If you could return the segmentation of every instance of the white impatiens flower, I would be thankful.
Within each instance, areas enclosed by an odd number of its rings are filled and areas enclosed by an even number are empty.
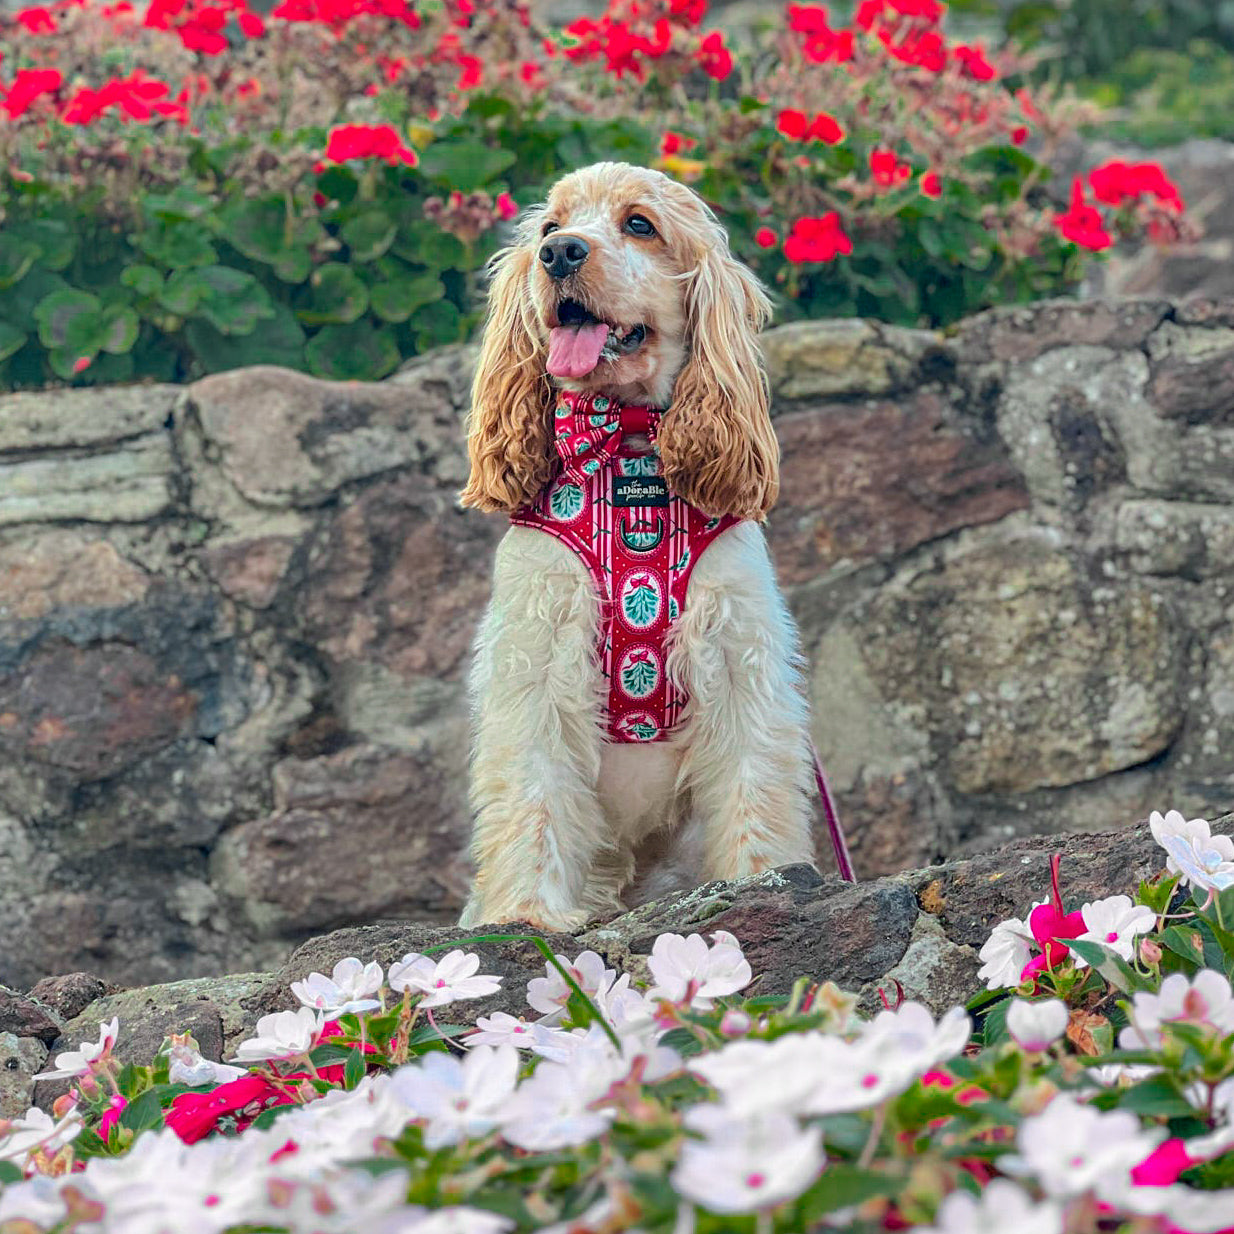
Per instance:
[[[568,1035],[564,1030],[538,1022],[529,1022],[504,1012],[495,1012],[489,1016],[481,1016],[476,1019],[477,1030],[461,1040],[466,1047],[482,1045],[496,1046],[509,1044],[521,1049],[530,1049],[540,1053],[543,1047],[552,1051],[554,1040]]]
[[[196,1041],[191,1034],[172,1034],[168,1053],[169,1069],[168,1083],[183,1084],[192,1087],[221,1084],[248,1074],[246,1069],[208,1060],[201,1055]]]
[[[316,1045],[324,1024],[324,1014],[302,1006],[295,1011],[276,1012],[262,1017],[257,1022],[256,1035],[242,1042],[237,1049],[235,1062],[251,1062],[292,1058],[307,1054]]]
[[[1078,940],[1098,943],[1110,949],[1127,961],[1132,961],[1136,936],[1153,931],[1156,923],[1156,916],[1152,909],[1142,905],[1135,905],[1128,895],[1117,895],[1082,905],[1081,912],[1086,932],[1078,936]],[[1074,957],[1077,968],[1085,967],[1087,963],[1078,954]]]
[[[1066,1004],[1058,999],[1031,1001],[1017,998],[1013,1000],[1007,1014],[1006,1025],[1011,1036],[1023,1049],[1038,1052],[1045,1050],[1062,1036],[1069,1024],[1069,1010]]]
[[[840,1038],[812,1031],[785,1034],[769,1042],[761,1039],[737,1041],[689,1059],[688,1068],[718,1090],[725,1106],[733,1116],[756,1116],[766,1113],[803,1113],[813,1093],[827,1082],[844,1061],[850,1060],[852,1048]]]
[[[527,988],[527,1000],[530,1006],[542,1015],[542,1023],[550,1025],[558,1023],[564,1016],[568,1002],[574,992],[561,973],[552,963],[545,961],[546,976],[530,979]],[[616,979],[616,970],[607,968],[603,959],[595,951],[586,950],[572,962],[560,954],[554,957],[588,997],[594,1000],[606,996]]]
[[[1163,981],[1157,994],[1141,992],[1135,994],[1129,1013],[1130,1024],[1120,1034],[1119,1043],[1122,1048],[1132,1050],[1158,1047],[1162,1040],[1160,1030],[1162,1023],[1180,1021],[1210,1025],[1223,1034],[1234,1032],[1234,995],[1229,982],[1223,974],[1211,969],[1203,969],[1190,980],[1181,973],[1171,974]]]
[[[412,952],[390,968],[388,981],[391,988],[399,992],[407,990],[424,996],[419,1005],[428,1009],[446,1005],[459,1000],[482,998],[499,992],[501,977],[478,974],[481,960],[477,954],[456,949],[448,953],[439,961]]]
[[[60,1053],[56,1057],[54,1068],[38,1074],[34,1079],[74,1079],[84,1075],[109,1058],[118,1036],[119,1026],[118,1018],[113,1017],[110,1022],[101,1022],[98,1042],[83,1042],[78,1050]]]
[[[1062,1207],[1052,1199],[1036,1204],[1023,1189],[1009,1180],[996,1178],[989,1183],[979,1197],[964,1191],[955,1191],[943,1201],[936,1215],[934,1226],[921,1228],[918,1234],[1003,1234],[1061,1234],[1064,1227]]]
[[[736,993],[752,981],[752,971],[734,936],[726,931],[716,931],[709,936],[714,940],[710,948],[700,935],[661,934],[656,940],[647,962],[654,984],[647,997],[678,1003],[688,1000],[693,1008],[703,1010],[710,1009],[713,998]]]
[[[291,983],[290,989],[303,1006],[326,1012],[333,1016],[377,1009],[381,1006],[380,1000],[370,997],[381,989],[383,978],[382,968],[376,963],[363,964],[358,958],[348,957],[335,964],[330,978],[318,972],[311,972],[304,980]]]
[[[399,1068],[391,1078],[393,1093],[419,1118],[425,1120],[424,1143],[430,1150],[457,1143],[464,1138],[484,1136],[502,1120],[506,1104],[516,1088],[519,1063],[517,1051],[511,1045],[491,1046],[479,1045],[461,1059],[441,1052],[428,1053],[417,1063]]]
[[[1017,1131],[1017,1154],[1000,1158],[998,1167],[1007,1173],[1034,1176],[1048,1196],[1065,1200],[1086,1193],[1100,1182],[1120,1179],[1148,1156],[1165,1134],[1164,1129],[1143,1130],[1137,1116],[1123,1109],[1105,1113],[1060,1092],[1041,1113],[1025,1120]]]
[[[30,1153],[40,1149],[49,1154],[75,1139],[82,1128],[81,1115],[75,1108],[58,1121],[37,1107],[31,1107],[22,1118],[0,1123],[0,1161],[24,1162]]]
[[[977,977],[986,981],[987,989],[992,990],[1015,987],[1020,984],[1022,971],[1033,955],[1034,941],[1027,919],[1012,918],[997,924],[978,953],[983,962]]]
[[[1204,818],[1187,819],[1178,810],[1172,810],[1163,815],[1156,811],[1151,813],[1149,819],[1150,830],[1155,840],[1169,852],[1167,839],[1179,838],[1202,849],[1212,849],[1222,861],[1234,862],[1234,839],[1225,835],[1212,835],[1210,823]],[[1175,862],[1172,853],[1167,861],[1167,868],[1174,874],[1184,873]],[[1183,883],[1189,882],[1188,877],[1183,877]]]
[[[821,1128],[802,1128],[794,1117],[784,1114],[765,1114],[754,1117],[735,1116],[720,1105],[701,1105],[688,1110],[683,1121],[688,1129],[702,1134],[702,1140],[687,1140],[670,1179],[676,1191],[688,1200],[717,1213],[748,1212],[770,1207],[801,1194],[817,1177],[824,1165]]]

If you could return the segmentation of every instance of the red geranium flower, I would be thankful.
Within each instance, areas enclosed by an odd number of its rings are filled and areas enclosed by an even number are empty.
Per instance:
[[[816,114],[811,121],[803,112],[793,109],[782,109],[778,115],[776,121],[776,128],[783,136],[795,141],[809,141],[818,140],[828,144],[837,144],[845,138],[844,130],[832,116],[822,112]]]
[[[890,56],[902,63],[937,73],[945,69],[947,57],[946,45],[942,37],[934,32],[910,33],[898,43],[894,42],[891,32],[887,29],[882,29],[877,34]]]
[[[508,192],[503,192],[495,199],[495,206],[500,217],[504,220],[509,220],[517,216],[519,207]]]
[[[717,31],[706,36],[701,43],[697,59],[700,66],[706,74],[716,80],[725,80],[733,70],[733,58],[730,51],[724,44],[723,35]]]
[[[14,19],[24,27],[28,33],[36,35],[55,33],[58,28],[55,18],[46,7],[31,7],[22,10],[14,15]]]
[[[893,187],[906,181],[911,175],[911,166],[906,163],[900,163],[892,151],[872,151],[869,160],[870,167],[875,183],[883,187]]]
[[[697,144],[696,140],[670,130],[663,134],[660,146],[660,152],[662,156],[670,156],[689,151],[695,148]]]
[[[23,69],[18,71],[0,106],[6,111],[10,118],[16,119],[25,113],[36,99],[45,94],[53,94],[59,90],[63,83],[63,76],[58,69]]]
[[[237,18],[241,31],[249,38],[260,38],[267,32],[264,20],[256,13],[244,12]]]
[[[772,247],[777,243],[779,238],[776,232],[772,229],[768,227],[762,227],[756,231],[753,238],[756,245],[762,248],[768,248]]]
[[[791,263],[827,262],[832,260],[839,254],[847,254],[852,252],[852,241],[844,232],[837,212],[832,211],[821,217],[804,217],[795,221],[791,233],[784,243],[784,255]]]
[[[952,50],[956,58],[960,61],[965,74],[977,81],[990,81],[996,79],[998,75],[994,66],[989,63],[980,44],[970,45],[956,45]]]
[[[1104,220],[1099,210],[1086,204],[1081,178],[1076,175],[1073,185],[1070,208],[1066,213],[1056,214],[1053,221],[1055,226],[1065,238],[1078,245],[1093,251],[1100,251],[1111,246],[1114,242],[1105,227]]]
[[[922,194],[931,198],[937,198],[942,195],[943,188],[941,179],[936,172],[931,171],[924,174],[921,178],[919,187]]]
[[[350,159],[381,158],[391,165],[401,163],[414,167],[418,161],[415,152],[404,146],[392,125],[373,125],[353,124],[335,127],[329,135],[325,156],[335,162],[342,162]]]
[[[1169,179],[1159,164],[1149,162],[1130,164],[1120,161],[1112,161],[1094,169],[1088,176],[1096,199],[1107,204],[1118,206],[1129,200],[1137,200],[1144,195],[1150,195],[1169,207],[1181,212],[1185,205],[1177,188]]]

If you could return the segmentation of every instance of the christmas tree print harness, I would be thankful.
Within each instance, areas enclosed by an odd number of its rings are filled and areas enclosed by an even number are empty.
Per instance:
[[[654,442],[661,411],[641,406],[622,406],[602,395],[561,393],[555,412],[555,443],[563,468],[535,502],[512,516],[512,523],[545,531],[569,547],[585,564],[595,583],[602,610],[600,660],[608,686],[607,727],[612,742],[659,742],[671,736],[688,699],[666,676],[666,635],[683,610],[691,572],[704,551],[723,532],[740,521],[731,516],[709,518],[670,491],[661,476],[657,453],[638,453],[624,446],[624,436],[643,433]]]
[[[607,718],[610,740],[621,743],[662,741],[671,736],[688,698],[666,675],[666,635],[683,610],[691,572],[704,551],[723,532],[740,521],[731,516],[709,518],[667,489],[656,452],[641,454],[623,445],[625,435],[645,434],[653,443],[662,411],[641,406],[622,406],[602,395],[560,393],[555,413],[555,443],[563,468],[535,502],[511,516],[512,523],[545,531],[565,544],[582,560],[595,582],[602,609],[600,660],[608,688]],[[848,882],[856,881],[839,816],[816,749],[811,741],[814,774],[839,873]]]

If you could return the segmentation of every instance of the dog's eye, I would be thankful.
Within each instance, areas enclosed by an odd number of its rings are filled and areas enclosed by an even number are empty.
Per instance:
[[[633,214],[626,221],[625,228],[631,234],[643,237],[656,236],[656,231],[651,222],[644,216],[640,214]]]
[[[544,224],[542,228],[542,236],[546,236],[551,233],[559,229],[559,224],[550,220]]]

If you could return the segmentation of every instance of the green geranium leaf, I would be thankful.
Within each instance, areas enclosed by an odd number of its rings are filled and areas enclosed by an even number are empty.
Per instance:
[[[462,333],[461,316],[457,307],[452,301],[442,299],[419,308],[411,318],[411,325],[416,331],[416,349],[422,352],[439,345],[459,341]]]
[[[77,239],[69,224],[62,219],[40,218],[6,226],[4,235],[36,246],[39,263],[46,269],[57,271],[65,269],[70,264],[77,247]]]
[[[369,210],[348,220],[341,229],[342,238],[349,247],[351,259],[360,263],[373,261],[385,254],[393,242],[397,233],[397,226],[382,210]]]
[[[39,303],[35,311],[40,341],[48,348],[59,348],[83,354],[93,354],[99,348],[99,336],[102,330],[101,303],[97,297],[87,292],[71,289],[51,293]]]
[[[28,239],[23,239],[15,235],[0,233],[0,290],[9,288],[24,278],[40,254],[40,246]]]
[[[128,352],[137,340],[140,324],[138,316],[130,307],[116,307],[105,312],[101,344],[101,349],[114,355],[120,355]]]
[[[217,261],[218,253],[203,233],[198,222],[157,220],[151,227],[132,236],[133,243],[155,261],[174,269],[210,265]]]
[[[387,376],[398,364],[401,357],[392,332],[387,328],[376,329],[366,320],[344,325],[329,325],[320,330],[307,344],[306,353],[310,369],[315,375],[329,379],[371,381]]]
[[[260,328],[243,335],[224,335],[202,318],[191,320],[185,327],[184,337],[193,354],[206,372],[218,372],[260,364],[275,365],[301,371],[305,370],[305,333],[287,306],[275,302],[273,316],[263,322]]]
[[[120,281],[122,285],[132,288],[139,296],[149,298],[157,296],[163,286],[163,277],[158,270],[148,264],[136,263],[125,268],[120,275]]]
[[[477,142],[465,140],[461,141],[439,140],[427,148],[420,157],[419,171],[426,177],[441,182],[449,189],[467,193],[482,187],[515,163],[517,155],[512,151],[487,147]]]
[[[462,266],[467,259],[466,247],[457,238],[442,230],[437,224],[425,219],[413,219],[401,223],[392,250],[398,257],[411,262],[441,270]]]
[[[389,322],[403,322],[424,305],[441,299],[445,293],[445,286],[435,274],[430,273],[403,279],[380,282],[370,289],[371,306],[376,315]]]
[[[246,200],[225,211],[222,216],[227,240],[239,251],[251,260],[272,266],[277,277],[283,282],[298,283],[307,279],[312,263],[311,247],[325,234],[317,220],[288,216],[286,204],[281,196],[269,196],[263,198]]]
[[[204,318],[219,333],[231,335],[246,335],[254,329],[259,321],[272,318],[274,310],[269,294],[252,274],[224,266],[207,266],[179,272],[171,278],[160,301],[171,311],[180,315]]]
[[[20,349],[25,343],[28,336],[25,331],[6,321],[0,321],[0,361],[3,361]]]
[[[309,325],[328,324],[347,324],[356,321],[367,309],[369,301],[368,290],[355,272],[342,263],[334,262],[318,268],[309,281],[312,291],[312,306],[297,310],[297,315],[301,321]]]

